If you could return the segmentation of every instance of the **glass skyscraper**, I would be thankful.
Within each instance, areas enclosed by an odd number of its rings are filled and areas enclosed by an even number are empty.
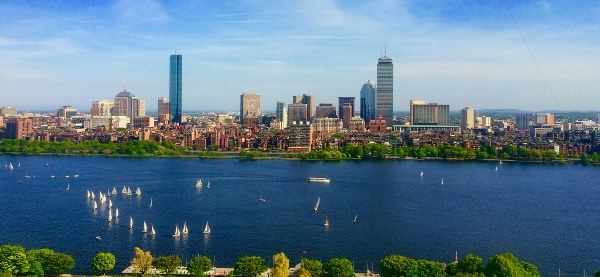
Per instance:
[[[169,86],[169,121],[173,123],[181,123],[182,111],[182,55],[175,54],[170,56],[170,63]]]
[[[381,117],[386,120],[387,126],[389,127],[393,126],[393,65],[392,58],[391,58],[386,55],[378,59],[377,70],[377,88],[376,105],[377,117]]]
[[[360,115],[363,120],[364,118],[366,125],[372,120],[377,119],[375,112],[375,103],[376,93],[375,84],[369,79],[362,87],[360,91]]]

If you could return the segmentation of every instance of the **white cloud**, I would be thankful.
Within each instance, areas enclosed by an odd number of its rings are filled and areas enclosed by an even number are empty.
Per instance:
[[[128,21],[146,22],[151,21],[163,21],[168,19],[167,13],[164,10],[161,4],[158,0],[118,0],[113,7],[113,12],[117,15],[122,19]]]

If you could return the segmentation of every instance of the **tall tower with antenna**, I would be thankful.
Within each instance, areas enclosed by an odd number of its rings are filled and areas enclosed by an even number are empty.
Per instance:
[[[170,56],[169,88],[169,121],[172,123],[181,123],[182,111],[182,55],[178,54],[174,53],[176,54]]]
[[[393,125],[393,62],[392,58],[387,56],[387,49],[385,49],[383,56],[378,59],[377,70],[377,83],[376,106],[376,114],[386,120],[387,126],[390,127]]]

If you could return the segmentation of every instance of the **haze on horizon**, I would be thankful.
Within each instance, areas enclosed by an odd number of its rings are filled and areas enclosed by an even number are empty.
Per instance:
[[[317,103],[337,103],[337,96],[359,96],[360,87],[368,79],[375,81],[377,59],[385,52],[394,59],[394,111],[408,110],[409,99],[418,99],[450,105],[452,111],[468,106],[476,109],[509,108],[528,110],[599,110],[600,65],[600,2],[589,0],[574,3],[567,1],[462,1],[458,0],[354,1],[315,0],[297,1],[162,1],[156,0],[58,1],[0,1],[0,106],[15,106],[21,111],[28,109],[54,109],[63,105],[71,105],[86,113],[94,100],[111,99],[125,86],[139,98],[145,99],[148,111],[156,110],[156,99],[160,96],[168,97],[169,54],[183,54],[183,110],[239,110],[239,95],[245,92],[260,93],[262,110],[274,110],[276,101],[291,102],[293,94],[313,94]]]

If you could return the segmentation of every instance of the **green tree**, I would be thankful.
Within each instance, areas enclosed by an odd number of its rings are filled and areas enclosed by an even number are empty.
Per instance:
[[[294,273],[294,277],[311,277],[311,276],[310,272],[306,269],[301,267],[300,269],[295,272]]]
[[[419,265],[417,261],[403,256],[397,255],[390,255],[385,257],[380,261],[381,275],[382,277],[403,276],[416,276],[418,271]]]
[[[485,275],[487,276],[508,277],[512,276],[533,277],[539,277],[540,275],[536,267],[531,264],[527,263],[521,262],[511,253],[507,252],[508,253],[498,254],[492,257],[488,262],[485,269]]]
[[[115,265],[116,261],[115,257],[112,253],[108,252],[99,252],[93,257],[92,261],[91,266],[94,271],[97,271],[102,273],[105,275],[107,271],[109,271],[113,269]]]
[[[181,265],[181,261],[179,257],[172,255],[170,256],[161,256],[154,259],[153,260],[152,264],[158,269],[162,271],[168,275],[170,275],[175,272],[177,268]]]
[[[196,257],[195,257],[187,263],[187,268],[189,272],[198,277],[204,276],[205,272],[210,270],[213,266],[212,262],[209,257],[203,256],[198,256]]]
[[[271,271],[271,276],[274,277],[288,277],[289,275],[289,260],[286,255],[282,252],[281,253],[275,254],[273,257],[273,268]]]
[[[13,275],[23,275],[30,270],[30,264],[24,252],[16,252],[0,260],[0,271],[10,273]]]
[[[51,272],[58,274],[62,274],[72,269],[75,265],[75,261],[73,257],[67,254],[63,253],[53,253],[55,254],[51,256],[49,261],[46,265],[45,269],[46,269]]]
[[[444,267],[443,263],[438,262],[434,261],[424,260],[417,260],[418,265],[417,276],[422,277],[443,277],[444,275]]]
[[[312,277],[321,277],[323,272],[323,267],[322,263],[318,260],[314,260],[303,258],[301,261],[301,268],[307,269]]]
[[[28,276],[42,276],[44,275],[44,271],[42,265],[39,261],[29,261],[30,266],[28,272],[25,274]]]
[[[239,258],[236,262],[234,266],[234,273],[236,276],[249,277],[255,277],[267,270],[266,262],[263,258],[256,256],[246,256]]]
[[[131,265],[133,266],[135,272],[144,275],[152,265],[153,258],[150,252],[151,251],[144,251],[141,249],[135,246],[134,251],[134,257],[131,261]]]
[[[483,272],[483,265],[482,258],[474,255],[472,254],[468,254],[462,258],[457,264],[457,268],[458,272],[465,273],[474,273]]]
[[[327,262],[323,268],[325,277],[354,277],[355,275],[354,269],[351,261],[345,258],[332,258]]]
[[[594,277],[600,277],[600,271],[597,271],[594,275]]]

